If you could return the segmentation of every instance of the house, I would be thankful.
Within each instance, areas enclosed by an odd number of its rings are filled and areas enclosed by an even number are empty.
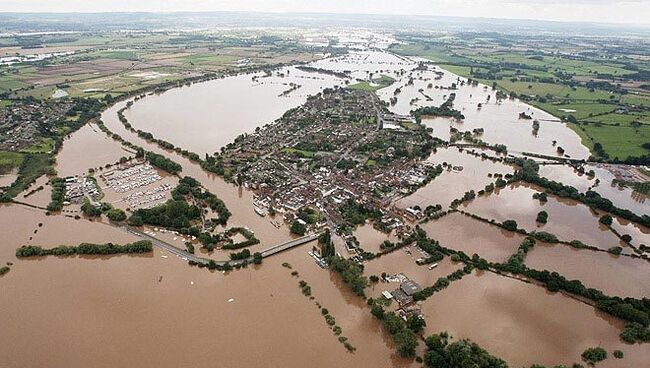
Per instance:
[[[400,289],[407,295],[409,296],[413,296],[416,292],[423,290],[422,289],[419,284],[418,285],[415,281],[408,279],[410,280],[405,281],[400,285]]]

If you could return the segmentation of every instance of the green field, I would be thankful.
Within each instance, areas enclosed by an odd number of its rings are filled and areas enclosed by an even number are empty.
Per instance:
[[[295,155],[302,158],[313,158],[315,154],[315,153],[311,151],[301,150],[291,147],[285,147],[281,149],[281,152]]]
[[[400,54],[424,57],[437,63],[444,69],[461,76],[477,79],[490,87],[495,82],[498,89],[509,94],[515,94],[534,106],[538,107],[559,118],[570,120],[577,119],[580,123],[568,125],[581,136],[584,145],[592,150],[596,142],[600,143],[610,158],[625,159],[630,156],[636,157],[650,154],[641,144],[650,142],[650,111],[645,111],[634,106],[650,106],[650,93],[638,92],[624,94],[610,89],[588,88],[585,82],[591,78],[603,80],[603,74],[618,77],[636,73],[639,68],[646,66],[643,61],[637,61],[631,66],[629,59],[618,60],[594,55],[588,57],[548,55],[528,48],[516,48],[482,39],[473,39],[471,43],[461,39],[451,40],[443,36],[444,41],[433,43],[426,41],[393,46],[392,51]],[[571,83],[561,82],[561,78],[577,78]]]
[[[376,91],[389,86],[395,82],[395,79],[389,76],[381,75],[381,77],[373,80],[374,86],[365,81],[350,85],[346,88],[361,90],[370,91]]]
[[[19,153],[13,152],[4,151],[0,151],[0,174],[5,174],[9,172],[14,168],[19,167],[23,160],[23,155]]]

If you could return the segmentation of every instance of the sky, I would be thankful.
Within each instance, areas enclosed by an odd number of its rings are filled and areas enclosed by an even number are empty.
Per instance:
[[[577,22],[577,21],[650,25],[650,0],[346,0],[157,0],[0,0],[0,12],[124,12],[143,11],[147,12],[198,11],[239,11],[349,13],[403,15],[461,16],[470,17],[548,20]]]

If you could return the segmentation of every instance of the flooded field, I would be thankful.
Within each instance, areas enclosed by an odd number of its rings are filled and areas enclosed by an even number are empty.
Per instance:
[[[480,197],[465,205],[467,211],[490,220],[495,219],[498,223],[511,219],[517,221],[518,227],[531,231],[545,231],[554,234],[561,240],[569,241],[574,240],[579,240],[586,244],[595,246],[605,250],[615,246],[625,246],[616,235],[605,226],[598,222],[600,216],[596,214],[587,206],[574,201],[562,199],[549,195],[547,203],[541,204],[539,200],[533,199],[532,195],[539,191],[531,186],[515,184],[499,190],[488,196]],[[548,214],[548,222],[543,225],[536,223],[537,213],[545,210]]]
[[[528,105],[516,99],[508,99],[497,101],[494,90],[484,85],[469,86],[466,79],[437,67],[424,71],[415,71],[405,74],[393,85],[377,92],[386,101],[395,96],[398,102],[389,109],[397,113],[407,114],[421,106],[440,106],[451,93],[456,93],[454,107],[462,112],[465,117],[464,121],[438,118],[429,121],[424,119],[425,124],[433,128],[435,135],[445,139],[449,137],[449,128],[453,127],[461,131],[471,131],[477,128],[483,128],[484,132],[480,139],[492,144],[505,144],[511,153],[532,152],[555,156],[557,152],[557,146],[561,146],[570,157],[577,158],[588,158],[589,152],[582,144],[578,135],[552,115]],[[532,126],[534,120],[538,120],[540,124],[539,131],[534,136]],[[521,111],[533,117],[529,120],[519,119]],[[457,89],[450,89],[454,83]],[[395,94],[397,87],[401,92]],[[412,77],[413,84],[408,84]],[[557,142],[555,147],[553,141]]]
[[[353,234],[356,237],[360,244],[360,246],[363,250],[375,253],[381,251],[380,245],[386,240],[390,241],[394,243],[399,241],[393,233],[387,234],[374,228],[372,224],[365,224],[357,227]]]
[[[582,281],[585,286],[598,289],[609,295],[640,298],[650,296],[650,283],[646,282],[650,279],[650,263],[645,260],[622,256],[615,256],[608,253],[574,249],[568,246],[559,244],[553,245],[537,242],[536,246],[527,254],[525,264],[532,269],[555,271],[569,279],[577,279]]]
[[[395,356],[392,339],[385,334],[363,299],[351,293],[338,275],[320,267],[307,253],[313,244],[306,244],[263,261],[262,265],[224,274],[188,266],[184,261],[155,247],[152,254],[134,256],[15,259],[15,249],[25,243],[50,247],[91,242],[125,243],[140,239],[105,221],[79,220],[63,215],[46,216],[43,211],[16,205],[0,206],[0,227],[12,230],[0,247],[0,263],[14,262],[10,272],[0,279],[0,325],[10,338],[0,346],[0,361],[9,366],[113,367],[118,366],[201,366],[207,361],[226,367],[256,367],[262,362],[269,366],[299,367],[420,366]],[[627,353],[622,366],[641,366],[650,356],[644,347],[623,345],[617,338],[622,323],[599,314],[592,308],[560,294],[549,294],[542,288],[490,274],[471,274],[428,299],[422,306],[428,325],[426,334],[448,330],[455,338],[468,337],[515,366],[536,363],[574,363],[586,347],[601,345]],[[198,154],[212,153],[242,134],[269,123],[322,89],[345,83],[340,77],[286,67],[270,74],[241,75],[180,88],[140,99],[125,114],[133,126]],[[462,130],[484,127],[484,141],[505,144],[515,152],[523,150],[555,155],[554,138],[572,157],[585,157],[587,151],[569,128],[516,100],[494,101],[494,91],[481,87],[458,86],[456,105],[467,117],[466,122],[426,121],[438,133],[449,132],[450,125]],[[59,176],[84,174],[95,167],[105,201],[124,209],[150,206],[170,198],[168,189],[159,190],[163,184],[173,187],[178,179],[148,169],[112,182],[105,166],[132,154],[90,123],[71,135],[56,158]],[[532,198],[535,189],[517,185],[468,204],[467,211],[500,221],[513,218],[527,230],[543,229],[565,240],[577,239],[606,249],[620,243],[614,234],[598,225],[598,216],[582,205],[552,198],[544,206]],[[192,176],[224,202],[232,214],[227,227],[247,227],[262,243],[249,248],[253,253],[293,238],[281,219],[255,214],[251,193],[201,169],[199,165],[174,152],[166,151],[125,129],[116,114],[128,101],[122,101],[104,111],[101,119],[112,132],[150,151],[165,155],[182,166],[181,176]],[[386,74],[399,80],[379,93],[387,101],[399,85],[403,89],[393,110],[402,113],[426,104],[439,105],[450,91],[441,88],[417,92],[429,83],[447,86],[460,80],[444,70],[439,80],[433,71],[413,71],[414,85],[406,85],[408,72],[418,66],[414,60],[374,50],[318,61],[309,66],[344,72],[359,80]],[[647,295],[647,266],[627,257],[613,258],[604,253],[580,252],[559,245],[552,248],[535,247],[526,260],[530,266],[555,267],[604,290],[620,290],[631,295]],[[510,174],[513,168],[451,149],[440,149],[428,160],[455,166],[414,194],[399,201],[401,206],[440,204],[446,206],[469,189],[477,191],[495,180],[487,174]],[[524,237],[455,212],[423,226],[429,236],[446,246],[501,263],[514,253]],[[365,263],[365,275],[402,273],[425,287],[463,266],[446,257],[434,268],[415,264],[422,255],[416,247],[407,247]],[[363,249],[377,253],[383,240],[398,240],[365,224],[354,231]],[[328,327],[316,303],[328,309],[357,352],[349,353]],[[44,189],[19,200],[41,206],[47,205],[51,191],[43,176],[28,191],[43,185]],[[144,230],[180,248],[189,240],[198,248],[197,240],[148,227]],[[648,230],[615,221],[614,227],[645,244]],[[538,136],[531,135],[531,121],[519,121],[517,115],[524,110],[542,122]],[[196,249],[198,255],[219,260],[227,259],[229,251]],[[549,224],[538,228],[534,218],[542,208],[550,213]],[[370,297],[399,285],[377,283],[368,290]],[[302,279],[311,285],[313,300],[303,295],[297,283]],[[65,208],[63,214],[79,214],[78,205]],[[622,361],[610,360],[598,366],[615,367]]]
[[[632,189],[627,187],[621,187],[617,185],[612,185],[612,180],[616,178],[610,171],[605,168],[594,165],[588,165],[584,167],[586,171],[593,170],[595,175],[591,179],[585,174],[581,174],[571,167],[564,165],[540,165],[540,175],[554,181],[558,181],[576,188],[582,193],[590,189],[598,193],[602,196],[612,201],[617,207],[631,210],[637,214],[641,214],[650,212],[650,201],[647,196]]]
[[[151,133],[157,138],[162,139],[201,155],[211,154],[232,141],[240,134],[253,132],[255,128],[269,123],[282,116],[284,112],[305,102],[307,97],[315,94],[325,88],[342,84],[342,79],[324,74],[300,71],[293,66],[274,71],[271,76],[266,76],[262,73],[246,74],[194,84],[188,87],[183,87],[170,90],[160,95],[150,95],[140,100],[124,113],[134,127]],[[301,86],[294,90],[295,85]]]
[[[561,364],[569,365],[581,361],[580,354],[588,347],[602,346],[609,351],[620,348],[625,354],[625,360],[609,359],[599,364],[598,367],[642,367],[650,358],[650,352],[644,345],[628,345],[620,341],[618,335],[623,323],[596,311],[593,307],[589,306],[558,293],[553,294],[540,287],[490,273],[475,273],[454,282],[446,289],[433,295],[421,305],[427,323],[426,335],[446,331],[455,339],[470,338],[491,353],[507,361],[511,367],[529,366],[535,363],[550,366]]]
[[[445,163],[449,165],[441,174],[429,183],[412,194],[397,201],[397,206],[405,208],[417,205],[424,209],[429,205],[441,204],[444,209],[448,208],[453,200],[461,198],[465,192],[472,190],[477,192],[497,179],[492,174],[499,174],[503,175],[514,172],[512,167],[500,163],[474,156],[468,153],[461,152],[459,148],[451,147],[449,148],[442,148],[431,154],[428,161],[436,165]]]
[[[114,164],[119,161],[121,157],[125,157],[134,156],[134,152],[127,151],[117,142],[105,135],[95,124],[87,124],[74,133],[67,139],[65,140],[61,149],[57,156],[57,163],[55,167],[59,176],[62,177],[74,175],[82,175],[87,173],[89,168],[98,169],[108,164]]]
[[[364,263],[364,275],[369,276],[374,275],[379,276],[383,273],[393,276],[400,273],[419,284],[422,288],[434,285],[437,279],[448,275],[457,270],[462,268],[463,264],[453,262],[447,257],[441,261],[437,262],[438,266],[429,270],[430,265],[416,265],[417,258],[422,258],[422,255],[417,247],[409,246]],[[371,284],[369,295],[373,297],[379,297],[382,291],[386,290],[391,291],[399,287],[399,282],[394,283],[380,282],[375,284]]]
[[[429,238],[439,241],[442,246],[457,250],[462,251],[470,256],[475,253],[488,260],[494,262],[503,262],[507,260],[509,256],[515,253],[524,238],[522,235],[504,230],[456,212],[445,216],[437,220],[431,221],[420,226],[426,231]]]
[[[17,200],[21,202],[27,203],[35,206],[46,207],[51,200],[52,187],[49,184],[49,179],[46,175],[42,175],[44,176],[39,177],[35,182],[24,191],[17,196]]]

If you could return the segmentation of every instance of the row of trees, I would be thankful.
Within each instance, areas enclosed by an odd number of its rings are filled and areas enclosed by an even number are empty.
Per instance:
[[[122,245],[110,243],[102,244],[82,243],[77,246],[60,246],[53,248],[46,249],[39,246],[22,246],[16,250],[16,257],[21,258],[52,255],[59,256],[68,256],[77,254],[82,255],[98,255],[121,254],[146,253],[152,251],[152,243],[148,239]]]

